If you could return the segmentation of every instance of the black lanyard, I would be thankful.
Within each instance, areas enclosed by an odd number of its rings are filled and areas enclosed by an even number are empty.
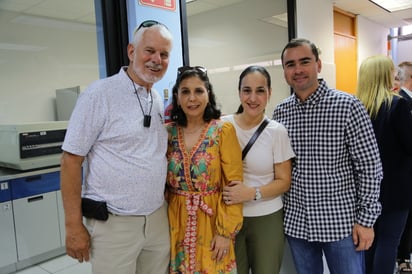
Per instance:
[[[132,80],[130,76],[129,77],[130,79],[134,88],[135,92],[136,95],[141,109],[143,116],[144,114],[144,119],[143,123],[144,127],[150,127],[151,121],[151,112],[153,104],[153,100],[151,91],[149,92],[150,96],[150,100],[151,104],[150,105],[150,109],[148,114],[145,114],[141,103],[140,97],[139,97],[137,89],[136,89],[134,81]]]

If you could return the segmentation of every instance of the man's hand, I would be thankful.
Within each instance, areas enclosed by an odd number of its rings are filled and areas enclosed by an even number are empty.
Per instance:
[[[354,224],[352,235],[353,239],[354,245],[357,246],[356,251],[368,250],[371,246],[373,242],[374,238],[374,232],[373,227],[370,228],[362,226],[358,224]]]
[[[89,261],[90,241],[90,236],[87,230],[83,224],[74,227],[70,227],[66,226],[66,251],[69,256],[81,262],[85,261]]]

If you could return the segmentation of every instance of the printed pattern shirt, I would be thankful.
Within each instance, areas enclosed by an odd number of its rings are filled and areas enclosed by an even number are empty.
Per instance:
[[[284,196],[285,224],[285,233],[290,236],[311,241],[326,242],[337,241],[352,234],[352,228],[355,223],[371,228],[382,210],[379,201],[380,184],[383,176],[381,163],[378,149],[371,122],[366,110],[357,98],[349,94],[328,88],[324,80],[319,80],[319,85],[316,91],[302,103],[294,93],[275,108],[273,119],[281,123],[287,128],[296,156],[293,166],[291,188]]]

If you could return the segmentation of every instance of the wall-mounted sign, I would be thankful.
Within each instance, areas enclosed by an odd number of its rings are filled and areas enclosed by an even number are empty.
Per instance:
[[[166,25],[173,35],[173,48],[170,54],[168,70],[162,79],[154,84],[154,89],[157,90],[164,100],[164,104],[168,104],[170,100],[172,91],[176,78],[177,68],[182,66],[184,55],[183,48],[184,44],[183,39],[187,39],[182,36],[187,37],[187,31],[182,28],[182,20],[186,20],[186,13],[181,14],[181,3],[185,4],[185,0],[126,0],[128,9],[128,23],[129,41],[132,41],[134,31],[136,27],[146,20],[156,20]]]
[[[149,6],[158,8],[163,9],[174,11],[176,10],[176,0],[139,0],[139,4],[145,6]]]

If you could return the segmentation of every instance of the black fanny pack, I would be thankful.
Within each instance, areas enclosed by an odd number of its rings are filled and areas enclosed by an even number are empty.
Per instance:
[[[106,221],[108,218],[108,213],[107,206],[106,202],[102,201],[97,201],[87,198],[82,198],[82,213],[84,217],[88,218],[92,218],[97,220]]]

